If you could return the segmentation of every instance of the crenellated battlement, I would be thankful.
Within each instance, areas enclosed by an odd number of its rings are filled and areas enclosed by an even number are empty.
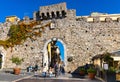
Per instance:
[[[48,43],[55,38],[60,41],[64,43],[63,46],[65,46],[64,50],[65,52],[65,62],[69,62],[65,66],[70,68],[66,69],[69,71],[73,70],[79,66],[83,65],[90,62],[91,57],[96,56],[94,55],[100,54],[106,51],[110,52],[118,50],[120,50],[120,36],[119,38],[120,32],[120,14],[115,14],[97,13],[95,12],[88,16],[76,16],[76,10],[74,9],[67,10],[66,3],[59,3],[61,4],[57,4],[39,7],[41,8],[38,11],[33,13],[33,20],[28,17],[24,17],[24,19],[19,21],[19,23],[23,23],[28,24],[32,21],[33,21],[39,24],[38,25],[34,27],[39,28],[40,26],[40,29],[36,29],[34,30],[35,34],[38,34],[38,32],[41,32],[41,37],[34,37],[34,39],[27,38],[26,40],[22,42],[22,45],[16,45],[11,49],[12,48],[8,48],[6,51],[5,49],[0,47],[0,51],[3,51],[3,55],[6,54],[5,56],[5,60],[4,61],[5,65],[1,66],[4,68],[12,68],[13,64],[9,61],[12,56],[18,56],[24,58],[25,60],[21,66],[22,68],[26,68],[26,65],[34,65],[37,60],[40,67],[43,63],[43,55],[46,55],[47,53],[46,51]],[[0,24],[0,40],[4,40],[10,37],[7,36],[7,35],[9,31],[11,23],[10,22],[7,22]],[[67,61],[69,57],[72,57],[73,59],[72,63]]]
[[[37,19],[44,19],[42,20],[46,19],[59,18],[65,17],[67,13],[67,10],[66,3],[60,3],[58,4],[51,5],[47,6],[43,6],[39,8],[41,9],[37,12],[34,12],[34,17],[35,21]]]

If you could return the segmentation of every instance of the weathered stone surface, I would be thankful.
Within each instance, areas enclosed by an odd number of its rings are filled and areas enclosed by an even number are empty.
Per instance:
[[[37,63],[35,62],[39,62],[39,66],[43,65],[42,64],[42,55],[44,54],[43,51],[44,46],[47,41],[55,37],[58,38],[63,41],[66,47],[66,58],[70,56],[74,57],[72,62],[67,62],[66,65],[67,71],[73,70],[77,68],[77,67],[85,64],[86,63],[90,62],[91,57],[96,56],[94,55],[100,54],[106,51],[111,52],[115,51],[120,49],[120,22],[110,20],[110,22],[101,22],[97,20],[99,19],[94,19],[97,21],[93,22],[88,22],[84,20],[87,18],[81,17],[80,17],[79,21],[77,16],[76,18],[75,12],[76,11],[72,10],[67,13],[67,11],[66,10],[67,16],[64,18],[62,18],[54,19],[54,23],[55,28],[52,30],[48,29],[50,28],[48,27],[45,28],[45,32],[43,32],[41,37],[34,37],[37,39],[34,41],[28,38],[22,45],[16,45],[13,49],[9,48],[10,49],[5,50],[2,48],[0,48],[1,51],[5,51],[3,53],[5,54],[4,59],[4,64],[3,68],[11,68],[15,65],[10,61],[10,59],[13,56],[18,56],[25,59],[21,66],[22,68],[26,68],[26,67],[31,64],[33,65]],[[9,28],[10,27],[5,27],[4,25],[0,27],[0,39],[2,40],[7,39],[7,35]],[[50,20],[42,20],[42,24],[46,24],[52,21],[53,21],[53,19],[48,19]],[[44,11],[44,7],[41,8],[43,8],[42,12]],[[58,4],[57,6],[59,6]],[[54,7],[53,5],[52,7]]]

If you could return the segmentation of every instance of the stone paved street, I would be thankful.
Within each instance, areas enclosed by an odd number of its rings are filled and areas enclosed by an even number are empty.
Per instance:
[[[103,81],[95,80],[90,80],[86,79],[82,80],[83,79],[76,80],[64,79],[65,80],[61,79],[24,79],[26,80],[16,81],[19,82],[101,82]]]
[[[9,73],[0,72],[0,82],[11,82],[18,79],[26,77],[29,77],[33,75],[31,74],[24,74],[16,75]]]
[[[19,75],[16,75],[8,73],[0,72],[0,82],[103,82],[97,79],[97,78],[93,80],[91,80],[86,76],[83,78],[74,78],[70,76],[72,75],[69,74],[67,74],[57,77],[58,78],[52,77],[51,78],[49,77],[44,78],[40,76],[40,75],[36,77],[35,75],[34,77],[34,73],[27,73],[23,74],[23,73]]]
[[[88,76],[77,78],[70,77],[72,76],[69,74],[65,74],[67,75],[63,75],[56,77],[44,77],[46,78],[39,76],[38,77],[32,76],[32,77],[19,80],[13,82],[104,82],[100,80],[95,78],[96,79],[90,80],[88,77]]]

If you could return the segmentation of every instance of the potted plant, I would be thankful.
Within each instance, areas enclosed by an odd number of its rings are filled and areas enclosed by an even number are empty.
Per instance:
[[[88,72],[88,76],[90,79],[94,79],[95,78],[96,70],[94,68],[90,67],[87,71]]]
[[[81,67],[79,71],[80,75],[83,76],[85,75],[85,68],[83,67]]]
[[[13,70],[14,74],[18,75],[19,73],[20,75],[20,68],[17,66],[19,65],[24,61],[22,57],[21,59],[18,57],[13,57],[9,60],[13,61],[11,62],[17,65],[16,66]]]

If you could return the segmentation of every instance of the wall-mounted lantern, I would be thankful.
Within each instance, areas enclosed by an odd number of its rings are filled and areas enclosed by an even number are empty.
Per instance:
[[[67,61],[70,62],[74,61],[73,60],[73,57],[71,56],[69,57],[68,57]]]

